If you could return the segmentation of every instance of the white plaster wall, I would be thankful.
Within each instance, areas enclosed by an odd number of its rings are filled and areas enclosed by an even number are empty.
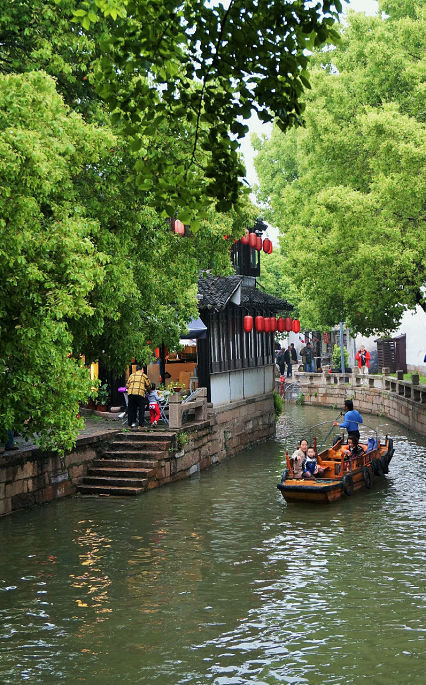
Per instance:
[[[244,395],[244,371],[239,371],[229,372],[230,392],[230,397],[231,401],[242,399]]]
[[[268,392],[272,392],[273,389],[274,391],[275,385],[275,369],[274,365],[270,365],[272,366],[265,367],[265,393]]]
[[[230,386],[229,377],[229,372],[218,374],[213,374],[211,377],[211,400],[212,404],[220,404],[232,401],[231,400]]]
[[[260,368],[244,369],[244,398],[252,397],[257,395],[264,394],[265,390],[265,371],[264,366]]]
[[[274,389],[274,365],[269,366],[215,374],[211,375],[211,401],[213,405],[226,403],[264,394],[270,392]]]

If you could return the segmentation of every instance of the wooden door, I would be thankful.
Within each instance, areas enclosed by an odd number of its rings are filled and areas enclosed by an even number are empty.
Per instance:
[[[395,343],[395,364],[396,370],[401,370],[405,373],[407,373],[406,354],[406,335],[404,334],[393,339]]]

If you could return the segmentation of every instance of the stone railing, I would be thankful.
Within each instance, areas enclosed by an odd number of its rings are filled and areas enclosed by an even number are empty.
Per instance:
[[[381,390],[386,390],[397,395],[414,401],[426,405],[426,385],[419,385],[419,377],[416,373],[412,375],[412,381],[403,381],[403,372],[397,372],[397,377],[385,375],[368,375],[366,376],[355,373],[342,374],[340,373],[312,373],[296,372],[293,376],[295,381],[299,383],[301,387],[305,385],[332,386],[349,386],[353,388],[367,388]]]
[[[182,396],[179,392],[170,396],[169,401],[169,427],[173,429],[182,428],[182,418],[184,413],[187,412],[193,416],[195,421],[203,421],[207,419],[207,389],[202,387],[196,389],[186,400],[182,400]]]
[[[358,410],[373,414],[386,416],[426,436],[426,386],[418,383],[419,377],[413,373],[412,382],[404,381],[402,372],[397,372],[397,378],[387,375],[370,375],[366,376],[355,373],[342,374],[325,372],[321,373],[313,373],[295,372],[292,381],[297,383],[305,404],[341,407],[345,399],[353,399]]]

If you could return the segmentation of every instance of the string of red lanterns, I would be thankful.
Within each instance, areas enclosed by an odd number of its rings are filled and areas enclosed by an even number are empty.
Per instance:
[[[300,333],[300,321],[297,319],[291,319],[291,317],[282,318],[270,317],[264,317],[259,315],[254,318],[250,315],[246,315],[243,321],[244,331],[248,333],[252,331],[254,325],[256,332],[264,332],[268,333],[277,331],[281,333],[293,331],[295,333]]]
[[[250,247],[259,251],[263,250],[266,254],[272,254],[273,248],[272,241],[268,238],[263,239],[254,232],[249,233],[246,229],[245,233],[240,239],[241,244],[245,245],[249,245]]]

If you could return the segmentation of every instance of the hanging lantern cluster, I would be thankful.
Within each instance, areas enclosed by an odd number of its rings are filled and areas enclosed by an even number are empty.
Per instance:
[[[293,331],[295,333],[300,333],[300,321],[297,319],[292,319],[289,317],[283,318],[256,316],[253,321],[253,316],[248,315],[243,318],[244,332],[251,332],[254,324],[255,332],[264,332],[268,333],[277,331],[281,333]]]
[[[271,240],[267,238],[262,241],[261,235],[260,237],[254,232],[249,233],[246,229],[244,235],[240,239],[241,244],[245,245],[249,245],[250,247],[259,251],[263,250],[266,254],[271,254],[273,250],[273,246]]]

